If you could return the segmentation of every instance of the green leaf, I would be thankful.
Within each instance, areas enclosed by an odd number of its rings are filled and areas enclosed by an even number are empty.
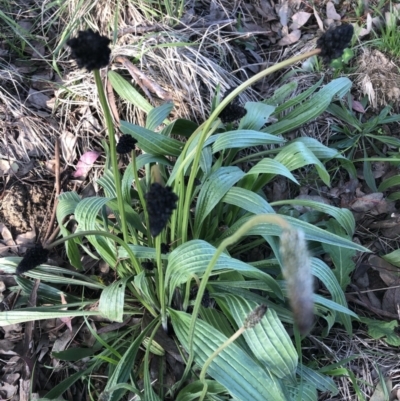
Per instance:
[[[299,364],[297,371],[301,378],[311,385],[318,389],[319,391],[324,392],[329,392],[333,395],[338,395],[339,391],[334,381],[329,377],[312,369],[311,369],[304,365]]]
[[[61,290],[48,285],[41,282],[37,290],[38,300],[40,304],[48,302],[55,303],[59,303],[61,300],[61,294],[66,298],[67,302],[79,302],[82,298],[66,293]],[[25,278],[20,276],[14,276],[17,283],[21,288],[25,294],[29,295],[32,291],[34,286],[34,281]]]
[[[232,187],[226,194],[222,199],[222,202],[237,206],[243,209],[255,214],[274,213],[274,209],[270,205],[270,204],[259,195],[249,190],[237,187]]]
[[[319,116],[326,110],[335,96],[343,97],[348,92],[352,84],[348,78],[343,77],[334,80],[327,84],[309,99],[296,108],[286,116],[282,117],[282,120],[266,127],[264,130],[272,134],[283,134],[301,126]]]
[[[146,123],[146,128],[152,131],[153,131],[166,120],[174,107],[174,104],[171,102],[165,102],[165,103],[159,106],[154,108],[148,113]]]
[[[181,245],[171,252],[168,259],[168,264],[165,277],[165,288],[171,299],[175,288],[188,281],[195,275],[201,278],[216,250],[214,247],[205,241],[199,240],[193,240]],[[244,276],[259,280],[265,283],[276,296],[282,296],[282,292],[278,284],[271,276],[248,264],[223,254],[218,259],[214,267],[213,272],[230,271],[238,271]]]
[[[281,175],[291,180],[299,185],[298,181],[296,179],[285,165],[275,159],[264,158],[249,170],[246,175],[257,174],[270,174],[272,179],[277,175]]]
[[[329,244],[350,249],[358,250],[362,252],[370,252],[370,250],[358,244],[322,229],[316,226],[289,216],[283,216],[293,227],[302,229],[304,231],[306,240]],[[251,229],[245,234],[246,236],[255,235],[260,235],[268,240],[268,236],[280,236],[282,232],[281,228],[275,224],[271,223],[269,224],[259,224]],[[223,233],[217,241],[221,241],[225,238],[230,236],[251,217],[249,216],[245,216],[239,220],[225,231]]]
[[[312,258],[312,265],[313,275],[317,277],[323,283],[330,293],[332,297],[333,301],[347,308],[348,307],[344,292],[341,287],[332,270],[321,260],[316,258]],[[350,315],[342,313],[338,313],[337,316],[340,322],[343,323],[349,335],[353,334],[352,333],[352,325]],[[341,249],[336,247],[335,247],[335,249]]]
[[[88,357],[92,356],[102,348],[101,344],[97,343],[95,346],[88,348],[83,348],[79,347],[73,348],[69,348],[66,350],[58,352],[53,352],[51,353],[52,357],[65,361],[75,362]]]
[[[378,192],[382,192],[386,190],[391,187],[399,186],[400,184],[400,175],[396,175],[382,181],[378,188]]]
[[[311,164],[315,165],[319,175],[323,182],[328,186],[330,185],[330,179],[329,175],[321,161],[320,161],[308,147],[301,142],[292,142],[289,144],[284,146],[275,158],[275,160],[281,163],[287,167],[291,171],[305,166]]]
[[[117,281],[108,286],[102,291],[99,302],[98,310],[103,316],[111,321],[118,322],[122,322],[123,318],[124,306],[125,290],[127,282],[132,278],[130,277],[124,277],[126,278]]]
[[[239,400],[266,401],[286,401],[285,397],[278,380],[272,375],[263,370],[253,359],[234,343],[232,343],[215,357],[208,368],[207,373],[227,389],[232,396]],[[211,326],[198,319],[195,327],[193,348],[195,361],[199,366],[203,366],[208,357],[221,345],[227,340],[226,336],[219,332]],[[169,310],[175,332],[180,342],[188,352],[189,347],[188,341],[189,335],[189,327],[192,316],[188,314],[170,309]]]
[[[79,225],[79,230],[83,231],[90,230],[104,230],[103,224],[97,221],[97,217],[102,209],[113,198],[99,197],[90,197],[82,200],[77,206],[75,212],[75,217]],[[107,263],[111,266],[116,266],[117,261],[114,249],[115,243],[110,239],[100,235],[91,235],[86,237],[105,261]]]
[[[246,115],[241,119],[239,126],[239,130],[259,130],[267,123],[268,119],[275,109],[275,107],[261,102],[248,102],[245,104],[245,108],[247,111]]]
[[[76,207],[81,200],[79,196],[76,192],[65,192],[59,195],[56,213],[57,221],[60,228],[61,233],[63,237],[67,236],[71,234],[67,229],[64,222],[68,216],[74,214]],[[82,269],[81,256],[78,247],[77,243],[80,243],[80,239],[74,239],[66,241],[65,246],[67,255],[70,262],[74,267],[80,270]]]
[[[117,73],[113,71],[108,71],[108,77],[114,89],[118,94],[120,96],[143,111],[149,113],[153,108],[153,106],[133,87],[130,83]]]
[[[278,87],[274,92],[273,96],[269,98],[264,100],[263,103],[273,106],[277,106],[282,103],[283,103],[286,98],[296,90],[298,85],[297,81],[293,81],[291,82]]]
[[[247,343],[254,355],[261,363],[264,366],[274,375],[280,378],[288,378],[294,380],[298,361],[298,355],[288,334],[273,309],[269,308],[259,324],[258,323],[254,328],[246,330],[243,335]],[[244,299],[244,298],[232,295],[225,295],[224,297],[228,305],[230,311],[235,320],[238,327],[243,325],[247,317],[259,304]]]
[[[149,330],[153,328],[157,320],[153,320],[153,322],[143,329],[140,334],[136,337],[134,339],[119,361],[112,374],[108,379],[107,383],[103,392],[106,393],[109,401],[119,401],[123,396],[126,391],[122,389],[112,391],[112,388],[121,383],[126,383],[129,379],[132,372],[132,368],[135,362],[137,353],[141,345]]]
[[[332,260],[335,267],[333,271],[342,289],[345,290],[350,283],[351,280],[350,277],[353,272],[355,268],[355,264],[353,258],[357,252],[354,250],[348,249],[330,245],[328,244],[323,244],[323,248],[325,252],[329,254]],[[327,229],[331,232],[344,238],[351,240],[351,236],[350,238],[339,225],[336,221],[331,219],[327,223]]]
[[[182,389],[177,396],[176,401],[191,401],[198,400],[202,392],[203,388],[203,383],[198,380],[191,383]],[[215,395],[222,394],[227,392],[224,386],[215,381],[211,380],[206,380],[207,386],[207,394],[211,394]]]
[[[168,155],[171,156],[179,156],[183,148],[183,144],[181,142],[158,133],[152,131],[137,125],[132,124],[126,121],[121,121],[120,129],[124,134],[128,134],[134,137],[138,142],[140,148],[144,151],[153,155],[162,156]]]
[[[38,320],[53,319],[65,317],[92,316],[96,315],[100,315],[100,312],[96,311],[59,310],[50,310],[45,312],[41,311],[32,311],[25,309],[23,310],[16,310],[0,312],[0,326],[4,326],[12,324],[22,323],[27,322]],[[60,308],[68,308],[68,304],[64,305],[60,305]]]
[[[215,141],[212,147],[214,153],[218,152],[222,150],[236,148],[245,148],[255,146],[270,144],[280,144],[286,142],[283,138],[265,133],[257,131],[252,130],[238,129],[239,130],[225,132],[225,133],[218,134],[213,136]]]
[[[319,211],[327,214],[331,216],[346,230],[347,234],[352,236],[355,231],[355,222],[353,214],[347,209],[339,208],[319,202],[309,200],[297,199],[291,200],[285,200],[273,202],[271,203],[271,207],[289,204],[292,205],[298,205],[312,208]]]
[[[54,400],[61,396],[64,392],[71,388],[72,385],[81,378],[86,376],[86,375],[90,374],[93,369],[93,367],[86,368],[88,369],[78,371],[78,372],[74,373],[65,379],[65,380],[58,384],[54,387],[45,395],[45,399]]]
[[[170,137],[173,135],[178,135],[188,137],[190,137],[194,131],[198,128],[198,124],[189,120],[183,119],[177,119],[168,125],[161,131],[162,135],[164,135]]]
[[[201,228],[201,224],[208,215],[215,207],[230,188],[244,176],[244,172],[237,167],[221,167],[206,179],[201,188],[197,201],[194,226],[196,236],[198,236]]]
[[[385,260],[395,266],[400,267],[400,249],[398,249],[381,257]]]
[[[398,347],[400,346],[400,337],[396,330],[398,326],[398,322],[395,320],[388,322],[377,320],[361,317],[360,320],[368,326],[368,335],[374,339],[378,339],[383,338],[386,343],[393,346]]]

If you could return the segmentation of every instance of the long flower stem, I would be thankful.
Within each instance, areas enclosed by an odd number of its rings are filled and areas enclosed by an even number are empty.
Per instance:
[[[198,401],[203,401],[206,395],[208,387],[207,383],[205,379],[206,373],[208,368],[212,362],[218,355],[220,353],[236,340],[239,336],[243,334],[246,329],[243,325],[229,338],[222,344],[208,357],[203,366],[200,375],[199,379],[203,384],[203,389]]]
[[[197,174],[202,148],[212,124],[218,117],[221,112],[233,99],[250,86],[262,78],[271,74],[283,68],[302,60],[318,54],[322,51],[319,49],[314,49],[314,50],[278,63],[260,72],[243,83],[234,90],[224,99],[222,101],[206,121],[195,131],[201,133],[190,174],[185,201],[181,229],[182,243],[187,242],[189,215],[190,209],[191,195],[193,192],[194,181]]]
[[[167,323],[166,308],[166,304],[164,284],[164,273],[162,261],[161,256],[161,234],[156,237],[155,241],[156,247],[157,275],[158,293],[160,305],[161,321],[164,331],[167,332]]]
[[[121,185],[121,181],[120,174],[118,169],[118,165],[116,149],[116,145],[114,129],[113,122],[110,110],[108,105],[103,86],[101,79],[99,70],[95,69],[94,74],[96,85],[99,96],[100,103],[102,107],[107,127],[108,134],[109,138],[110,150],[111,165],[113,172],[116,191],[118,208],[121,221],[122,227],[121,226],[123,237],[125,242],[129,242],[127,226],[125,215]]]
[[[152,237],[150,233],[150,229],[149,218],[147,210],[146,202],[144,196],[144,195],[139,178],[137,169],[136,158],[135,150],[133,150],[131,154],[132,156],[132,165],[135,182],[135,185],[137,190],[141,205],[143,206],[143,212],[145,217],[146,229],[147,233],[148,245],[150,247],[152,247]]]

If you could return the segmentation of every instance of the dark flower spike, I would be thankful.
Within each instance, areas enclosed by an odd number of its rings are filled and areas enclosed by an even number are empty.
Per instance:
[[[129,134],[125,134],[120,137],[120,138],[118,143],[116,147],[116,150],[118,154],[124,154],[129,153],[133,150],[135,149],[135,145],[138,141],[130,135]]]
[[[148,262],[142,262],[142,267],[147,270],[153,270],[154,268],[154,264],[150,261],[146,261]]]
[[[239,99],[235,98],[231,103],[226,106],[224,110],[220,113],[219,118],[220,116],[222,123],[227,123],[235,121],[245,116],[247,112],[247,110],[239,104]],[[236,88],[230,88],[225,94],[223,98],[224,99]]]
[[[178,197],[172,190],[172,188],[168,186],[164,187],[158,183],[153,183],[150,188],[150,190],[145,196],[149,218],[150,232],[153,237],[155,237],[160,234],[167,224],[169,219],[172,214],[174,209],[176,209],[176,204]]]
[[[45,249],[40,245],[38,245],[33,248],[28,249],[22,259],[18,265],[16,269],[16,275],[20,275],[28,271],[33,269],[38,266],[47,262],[48,257],[49,253],[49,250]]]
[[[169,244],[165,243],[161,243],[161,253],[163,254],[167,254],[169,252],[170,246]]]
[[[101,36],[98,32],[88,29],[87,31],[78,31],[78,36],[67,41],[67,45],[71,48],[71,55],[76,61],[79,68],[86,68],[89,72],[95,69],[99,69],[108,65],[110,57],[111,51],[108,46],[111,42],[110,39],[105,36]]]
[[[321,49],[320,55],[326,63],[330,63],[333,60],[342,56],[344,49],[348,47],[351,41],[354,31],[353,25],[349,24],[345,24],[329,30],[317,40],[317,48]]]

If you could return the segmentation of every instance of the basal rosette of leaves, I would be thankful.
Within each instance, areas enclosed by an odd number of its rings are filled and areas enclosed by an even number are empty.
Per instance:
[[[129,326],[107,337],[95,334],[97,342],[94,348],[79,355],[74,348],[55,354],[58,359],[71,361],[89,357],[86,368],[71,375],[47,394],[46,399],[56,399],[77,380],[87,380],[91,373],[106,367],[108,372],[107,382],[101,392],[94,389],[98,400],[121,400],[129,390],[145,400],[237,399],[242,400],[314,400],[318,391],[336,393],[337,389],[332,379],[302,364],[302,340],[296,315],[290,309],[291,292],[301,281],[289,281],[279,239],[285,230],[299,230],[313,247],[326,247],[368,251],[350,240],[356,226],[350,211],[316,202],[289,200],[278,203],[292,205],[301,204],[319,212],[322,217],[317,225],[277,213],[261,189],[280,175],[298,186],[297,171],[305,167],[314,169],[320,181],[329,186],[331,179],[324,162],[334,159],[353,175],[353,165],[337,151],[309,137],[286,141],[283,135],[317,117],[328,108],[334,98],[345,96],[352,83],[346,78],[339,78],[321,87],[321,81],[305,92],[286,100],[296,88],[292,83],[281,87],[271,99],[246,104],[237,127],[231,123],[222,123],[218,116],[224,107],[252,82],[244,84],[216,106],[208,120],[199,126],[185,120],[167,121],[173,106],[171,102],[149,109],[145,128],[122,120],[120,130],[134,138],[136,147],[142,151],[138,157],[132,149],[131,158],[122,175],[116,169],[115,139],[104,145],[107,159],[103,175],[97,182],[105,195],[81,199],[76,192],[63,193],[59,198],[57,218],[69,260],[77,272],[44,264],[15,279],[25,294],[33,289],[32,278],[41,280],[39,287],[40,303],[36,309],[23,308],[0,313],[0,324],[9,324],[64,316],[70,317],[99,315],[114,322],[121,322],[128,316],[146,316],[147,327]],[[328,332],[335,323],[342,324],[351,335],[351,318],[358,317],[348,309],[343,290],[332,270],[320,259],[304,254],[313,276],[321,281],[329,295],[308,294],[314,304],[315,321]],[[175,338],[181,349],[186,369],[171,388],[152,386],[149,372],[150,354],[161,355],[167,352],[152,342],[158,330],[166,329],[172,323]],[[163,229],[152,230],[148,207],[149,194],[154,183],[165,188],[172,201],[167,214],[162,213]],[[81,272],[81,257],[85,254],[100,258],[115,270],[115,282],[107,286]],[[139,98],[134,88],[115,72],[109,71],[108,77],[116,92],[123,98],[136,104]],[[97,291],[98,299],[66,296],[67,303],[61,303],[58,286],[67,284]],[[260,304],[268,305],[267,311],[258,324],[241,332],[242,337],[226,346],[230,340],[244,325],[248,316]],[[269,249],[270,257],[251,263],[243,262],[240,255],[262,245]],[[2,271],[14,273],[19,258],[3,258],[0,262]],[[346,233],[341,237],[330,230],[332,219]],[[263,146],[249,157],[242,154],[243,149]],[[215,307],[201,306],[206,291]],[[301,273],[301,259],[291,268],[295,275]],[[76,222],[73,234],[65,222],[67,218]],[[154,270],[145,269],[141,264],[150,262],[156,266]],[[168,253],[162,253],[162,243],[171,245]],[[252,161],[251,166],[243,167],[244,161]],[[267,123],[272,116],[275,123]]]

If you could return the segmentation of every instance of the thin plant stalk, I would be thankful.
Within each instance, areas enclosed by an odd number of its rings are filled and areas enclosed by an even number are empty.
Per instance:
[[[145,218],[146,227],[148,242],[148,246],[152,248],[152,237],[150,233],[150,229],[149,218],[147,210],[146,202],[145,200],[143,191],[140,182],[137,169],[136,158],[136,154],[134,149],[131,153],[132,159],[132,165],[135,182],[136,187],[140,201],[141,205],[143,206],[143,210]]]
[[[116,149],[116,145],[114,127],[112,118],[105,94],[103,86],[101,79],[99,70],[95,69],[94,74],[96,85],[99,96],[100,103],[102,107],[106,123],[109,139],[111,164],[113,172],[116,191],[118,208],[122,227],[121,226],[123,237],[125,242],[129,241],[127,226],[124,209],[120,174],[118,169],[118,165]]]
[[[271,215],[264,214],[251,217],[246,223],[245,223],[231,236],[223,240],[216,250],[205,271],[202,277],[201,283],[198,290],[192,314],[192,317],[189,329],[189,338],[188,340],[189,348],[188,352],[189,356],[181,382],[181,383],[185,380],[191,369],[194,358],[193,345],[194,331],[202,299],[211,273],[218,259],[227,247],[237,242],[245,233],[258,224],[274,224],[279,226],[283,229],[289,229],[291,226],[286,220],[278,215],[269,214]]]
[[[156,251],[157,273],[157,278],[158,294],[160,305],[161,322],[163,327],[164,331],[167,331],[167,326],[166,303],[165,295],[164,280],[164,273],[162,261],[161,256],[161,234],[155,238]]]
[[[244,333],[246,329],[243,325],[230,337],[213,352],[208,358],[205,362],[202,368],[199,379],[203,384],[203,389],[201,394],[198,401],[203,401],[207,393],[208,385],[206,381],[206,373],[208,368],[214,359],[225,349]]]
[[[182,226],[180,232],[183,244],[187,241],[188,233],[188,225],[191,200],[191,195],[193,192],[194,181],[196,177],[201,155],[202,148],[212,124],[218,117],[224,108],[236,97],[242,92],[260,79],[273,73],[292,64],[320,53],[321,49],[314,49],[314,50],[278,63],[260,72],[240,85],[234,90],[224,99],[221,102],[207,120],[196,130],[200,135],[191,171],[187,188],[187,195],[185,198],[185,202],[180,221],[182,221]]]

